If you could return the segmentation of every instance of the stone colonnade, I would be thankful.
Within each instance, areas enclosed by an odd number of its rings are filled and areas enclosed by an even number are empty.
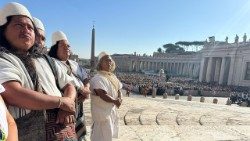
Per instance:
[[[201,67],[199,77],[199,81],[202,82],[216,82],[220,84],[225,84],[230,85],[232,81],[231,78],[232,80],[234,58],[232,57],[203,57],[201,61]]]
[[[138,72],[143,70],[144,71],[152,71],[157,72],[161,69],[163,69],[169,73],[170,75],[177,76],[184,76],[195,77],[199,77],[200,66],[200,62],[195,61],[191,62],[187,62],[181,61],[180,62],[172,61],[163,62],[157,61],[135,61],[133,60],[130,65],[130,71],[133,71]]]

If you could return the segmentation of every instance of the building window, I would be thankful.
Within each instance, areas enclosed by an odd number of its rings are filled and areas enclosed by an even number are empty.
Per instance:
[[[245,80],[250,80],[250,62],[247,62],[246,65],[246,69]]]

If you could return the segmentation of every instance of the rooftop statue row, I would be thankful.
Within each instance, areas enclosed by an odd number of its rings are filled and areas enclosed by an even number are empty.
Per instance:
[[[209,43],[213,43],[217,42],[215,40],[215,36],[210,36],[212,37],[208,37],[209,41],[210,42],[207,42],[207,39],[206,42]],[[242,38],[243,38],[243,43],[246,43],[247,41],[247,37],[246,32]],[[235,38],[233,39],[235,39],[234,42],[235,43],[239,43],[239,36],[236,34]],[[228,36],[226,36],[225,41],[224,43],[228,43],[228,38],[229,40]],[[249,40],[249,42],[250,42],[250,41]]]

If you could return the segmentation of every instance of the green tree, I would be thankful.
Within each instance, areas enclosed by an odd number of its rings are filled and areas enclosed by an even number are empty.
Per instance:
[[[196,49],[196,51],[198,51],[198,47],[200,47],[204,45],[206,43],[203,41],[190,41],[192,42],[184,41],[179,41],[174,44],[180,46],[181,46],[187,49],[187,51],[189,47],[195,47]]]
[[[160,53],[162,53],[162,51],[163,53],[162,48],[158,48],[157,52],[158,51]]]
[[[181,53],[185,52],[184,48],[183,48],[178,45],[172,44],[171,43],[163,45],[163,48],[165,48],[165,53]]]

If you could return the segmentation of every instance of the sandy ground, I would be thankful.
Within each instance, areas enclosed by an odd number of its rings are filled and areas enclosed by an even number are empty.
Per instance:
[[[218,104],[212,104],[213,98],[206,98],[205,103],[199,103],[200,97],[193,97],[193,101],[187,101],[185,97],[181,97],[180,100],[174,100],[174,97],[168,97],[166,100],[159,96],[155,98],[148,97],[146,98],[140,95],[135,95],[133,94],[129,97],[123,97],[123,103],[119,110],[120,122],[119,138],[113,141],[229,141],[237,141],[239,140],[250,141],[250,107],[240,107],[235,105],[229,106],[225,105],[227,98],[218,98]],[[87,140],[89,140],[91,120],[90,107],[90,99],[85,102],[85,113],[88,131]]]

